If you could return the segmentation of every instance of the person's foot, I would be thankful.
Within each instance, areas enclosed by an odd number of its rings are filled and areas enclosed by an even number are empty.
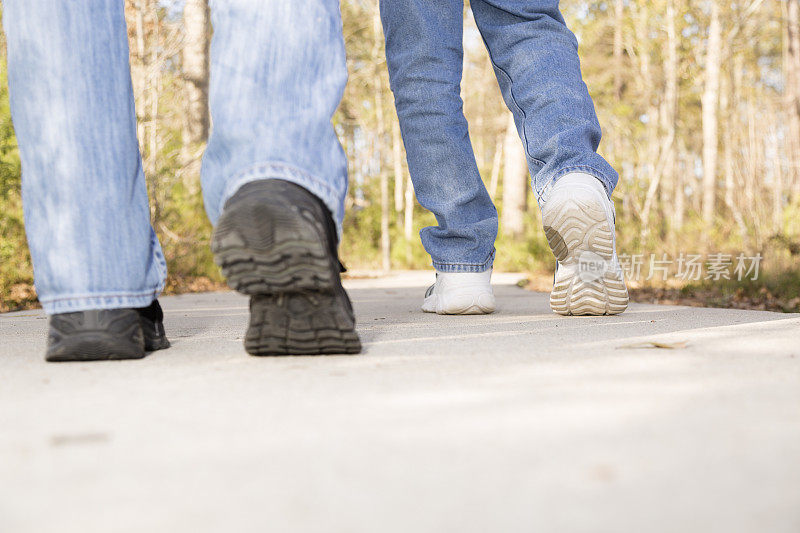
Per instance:
[[[494,312],[496,305],[490,281],[492,270],[490,269],[481,273],[446,273],[436,272],[436,282],[427,289],[422,309],[425,312],[441,314],[488,314]]]
[[[550,296],[551,310],[562,315],[611,315],[621,313],[627,308],[628,294],[622,270],[617,257],[615,243],[614,209],[601,182],[592,176],[580,173],[573,173],[560,178],[554,185],[549,198],[542,209],[543,224],[548,242],[557,260],[553,289]]]
[[[145,351],[149,352],[169,348],[170,343],[166,336],[165,330],[163,324],[163,312],[158,300],[154,300],[148,307],[138,308],[136,310],[140,317],[142,330],[144,335]]]
[[[156,299],[149,307],[135,309],[92,310],[57,314],[50,316],[46,360],[52,362],[139,359],[145,356],[146,352],[168,348],[169,344],[163,326],[163,313]]]
[[[355,330],[355,322],[351,303],[341,284],[336,231],[330,212],[318,198],[302,187],[283,180],[269,179],[246,183],[227,201],[212,238],[212,250],[231,288],[250,296],[250,322],[245,339],[245,348],[251,355],[290,355],[351,354],[360,352],[361,345]]]

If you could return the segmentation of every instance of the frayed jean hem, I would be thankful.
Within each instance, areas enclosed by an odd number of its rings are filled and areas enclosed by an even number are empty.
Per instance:
[[[478,264],[452,263],[446,263],[434,261],[432,263],[433,267],[439,272],[446,273],[479,273],[484,272],[492,268],[495,255],[495,250],[493,250],[485,262]]]
[[[150,290],[133,293],[110,293],[67,296],[49,299],[41,299],[40,301],[45,312],[50,315],[56,314],[91,310],[108,309],[119,309],[148,307],[159,295],[163,289],[163,285]]]

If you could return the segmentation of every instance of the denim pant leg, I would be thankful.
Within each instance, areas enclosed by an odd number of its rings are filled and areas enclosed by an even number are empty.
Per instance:
[[[533,180],[533,187],[540,205],[546,201],[550,187],[559,177],[577,170],[594,176],[603,183],[610,197],[618,180],[617,173],[596,151],[601,138],[601,132],[592,101],[581,75],[577,40],[567,27],[558,7],[558,0],[472,0],[471,5],[478,27],[487,46],[504,99],[514,116],[526,153]]]
[[[445,272],[481,272],[491,268],[497,231],[497,212],[480,177],[470,141],[460,93],[463,55],[463,0],[382,0],[380,4],[386,42],[387,61],[392,89],[408,158],[409,169],[419,203],[436,216],[438,226],[424,228],[421,232],[423,246],[431,256],[435,269]]]
[[[331,121],[343,94],[347,75],[341,16],[338,0],[212,0],[211,7],[214,31],[211,49],[210,103],[213,127],[203,162],[202,177],[205,206],[210,219],[215,225],[226,202],[242,185],[255,180],[277,178],[293,182],[309,190],[322,200],[331,212],[340,232],[347,186],[347,162]]]
[[[128,40],[122,0],[82,0],[76,3],[59,0],[4,0],[3,22],[7,38],[11,110],[22,161],[22,188],[27,237],[34,265],[37,294],[47,314],[93,309],[147,306],[162,291],[166,270],[164,258],[152,228],[146,188],[136,134],[136,122],[129,64]]]

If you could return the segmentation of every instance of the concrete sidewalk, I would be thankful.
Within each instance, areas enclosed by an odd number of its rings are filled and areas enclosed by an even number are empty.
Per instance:
[[[517,289],[514,275],[496,275],[499,311],[491,316],[443,317],[419,312],[423,291],[433,274],[405,273],[388,278],[348,280],[366,352],[360,356],[256,358],[245,355],[241,342],[247,319],[247,300],[232,292],[162,298],[172,348],[139,361],[74,364],[44,364],[46,318],[38,311],[0,315],[0,532],[256,532],[800,532],[800,315],[636,304],[619,317],[566,318],[550,313],[547,295]],[[633,348],[654,341],[687,346],[675,349]]]

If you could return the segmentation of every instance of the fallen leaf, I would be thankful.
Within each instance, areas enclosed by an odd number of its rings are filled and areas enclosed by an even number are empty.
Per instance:
[[[647,341],[620,346],[616,349],[650,349],[654,348],[659,349],[682,349],[688,347],[688,342],[684,341],[674,342],[670,343],[657,341]]]

